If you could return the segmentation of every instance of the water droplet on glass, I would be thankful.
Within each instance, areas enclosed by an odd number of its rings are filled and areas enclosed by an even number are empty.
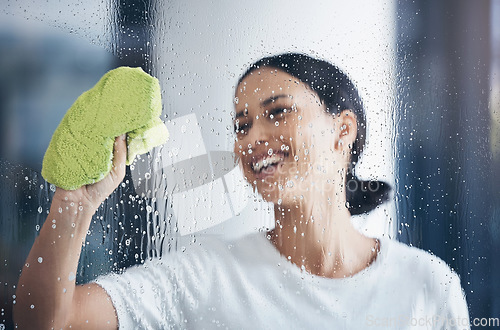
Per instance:
[[[43,262],[43,258],[42,257],[38,257],[37,261],[38,259],[38,263],[42,263]]]
[[[43,211],[43,209],[40,205],[38,208],[38,213],[42,213]]]

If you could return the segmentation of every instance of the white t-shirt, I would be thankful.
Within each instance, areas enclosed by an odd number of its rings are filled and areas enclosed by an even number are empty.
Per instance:
[[[180,247],[178,252],[129,268],[122,274],[109,274],[96,280],[109,294],[117,312],[120,329],[164,329],[168,328],[207,329],[217,328],[240,329],[418,329],[469,329],[468,310],[458,277],[441,259],[423,251],[386,238],[380,238],[380,252],[376,259],[369,267],[351,277],[339,279],[331,279],[305,273],[281,255],[260,231],[235,241],[226,241],[214,238],[199,238],[194,242]]]

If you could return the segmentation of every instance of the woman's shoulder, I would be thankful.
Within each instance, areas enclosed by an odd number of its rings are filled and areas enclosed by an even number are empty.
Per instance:
[[[387,257],[393,259],[399,263],[407,264],[408,266],[412,265],[416,265],[434,267],[440,268],[445,267],[446,269],[447,265],[440,257],[435,255],[431,252],[426,251],[417,247],[403,243],[394,239],[382,238],[381,242],[387,244],[387,249],[386,253]]]
[[[446,285],[452,282],[459,281],[458,275],[444,260],[430,252],[406,244],[393,239],[383,238],[381,242],[386,244],[384,260],[385,266],[401,276],[406,275],[404,278],[416,280],[420,281],[429,286],[439,286]]]
[[[230,238],[220,235],[205,235],[203,234],[180,237],[177,243],[177,250],[182,252],[193,253],[222,254],[232,254],[241,252],[241,250],[245,250],[252,247],[254,249],[263,244],[266,239],[262,232],[253,232],[237,238]]]
[[[434,312],[430,313],[451,319],[461,318],[468,321],[468,312],[465,297],[458,274],[443,260],[439,257],[431,253],[415,247],[393,240],[386,239],[386,257],[384,261],[384,279],[389,283],[397,288],[398,298],[405,294],[408,295],[408,300],[414,301],[417,306],[420,301],[422,310],[428,309]]]
[[[207,262],[214,266],[219,262],[223,263],[251,258],[263,252],[262,249],[268,249],[268,244],[267,240],[262,232],[253,232],[237,238],[228,238],[221,235],[203,235],[203,234],[181,237],[177,240],[176,247],[170,257],[177,261],[182,261],[191,263],[194,261]]]

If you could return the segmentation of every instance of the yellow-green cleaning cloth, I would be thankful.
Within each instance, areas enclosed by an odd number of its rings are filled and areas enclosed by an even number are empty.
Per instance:
[[[46,181],[66,190],[73,190],[85,185],[97,182],[104,178],[111,170],[115,137],[127,133],[127,165],[131,164],[137,154],[146,153],[154,147],[165,143],[168,138],[167,128],[159,117],[162,111],[160,86],[158,80],[144,72],[141,68],[120,67],[106,73],[93,88],[81,94],[65,115],[53,135],[43,160],[42,169],[42,176]]]

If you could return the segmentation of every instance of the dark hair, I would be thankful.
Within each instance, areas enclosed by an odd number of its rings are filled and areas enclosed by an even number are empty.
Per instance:
[[[366,138],[366,119],[362,101],[355,86],[346,74],[337,67],[325,61],[298,53],[286,53],[263,58],[252,64],[240,78],[238,84],[247,76],[254,71],[262,67],[271,67],[290,74],[309,86],[312,90],[316,92],[330,114],[338,114],[348,109],[353,112],[357,120],[357,136],[352,148],[350,167],[346,176],[346,195],[347,207],[352,215],[365,213],[371,211],[379,205],[388,200],[391,188],[387,183],[376,181],[363,181],[358,179],[353,172],[364,147]]]

